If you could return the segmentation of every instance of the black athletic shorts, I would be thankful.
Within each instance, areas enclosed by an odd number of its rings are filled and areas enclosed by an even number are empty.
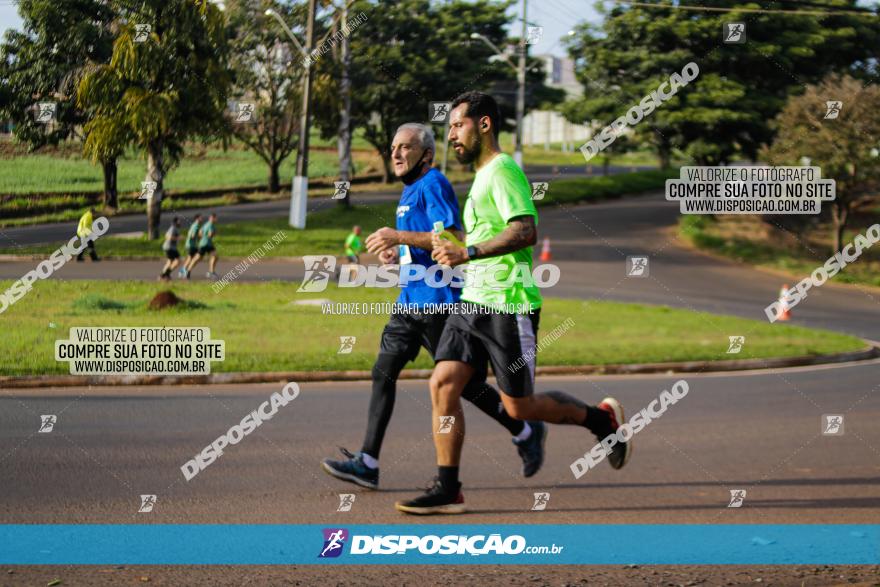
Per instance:
[[[188,247],[187,252],[190,257],[194,257],[198,252],[198,247],[194,246],[190,246],[192,247]]]
[[[435,354],[435,362],[445,361],[458,361],[467,363],[479,371],[487,370],[487,365],[491,364],[501,392],[511,397],[527,397],[534,393],[535,360],[540,308],[529,313],[517,314],[492,312],[488,308],[474,304],[463,304],[447,320]]]
[[[208,245],[199,248],[198,253],[203,256],[208,253],[215,251],[215,247],[212,245]]]
[[[176,259],[180,257],[180,255],[177,249],[172,249],[165,251],[168,260],[172,260]]]
[[[405,357],[408,362],[416,358],[423,347],[434,357],[449,314],[443,313],[393,313],[384,329],[381,337],[380,352]],[[478,369],[474,376],[485,380],[488,368],[484,367],[482,371]]]

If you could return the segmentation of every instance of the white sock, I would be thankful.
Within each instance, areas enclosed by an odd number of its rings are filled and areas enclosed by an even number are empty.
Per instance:
[[[373,469],[377,469],[379,466],[379,461],[373,457],[365,453],[361,453],[362,461],[368,468]]]
[[[530,437],[532,430],[528,422],[524,422],[524,426],[522,431],[518,435],[514,437],[514,440],[521,442],[526,440]]]

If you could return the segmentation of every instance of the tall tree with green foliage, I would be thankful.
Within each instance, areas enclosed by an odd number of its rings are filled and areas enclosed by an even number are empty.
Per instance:
[[[880,87],[865,84],[848,76],[830,75],[821,84],[808,86],[803,95],[792,98],[774,122],[779,131],[773,144],[766,152],[768,162],[774,165],[800,165],[804,156],[810,160],[810,165],[820,167],[823,178],[836,180],[836,197],[833,202],[823,202],[823,208],[829,208],[832,227],[833,254],[841,250],[846,226],[852,212],[864,206],[875,205],[880,199]],[[827,102],[840,102],[839,112],[832,112]]]
[[[230,64],[234,73],[233,95],[238,104],[247,103],[255,105],[252,119],[243,122],[232,117],[232,133],[265,162],[268,168],[268,190],[274,194],[280,190],[279,167],[296,148],[299,136],[302,80],[305,71],[302,65],[302,57],[273,17],[264,14],[270,8],[279,14],[284,21],[292,23],[306,20],[302,5],[283,4],[272,0],[244,1],[227,2],[227,16],[231,33],[230,50]]]
[[[805,85],[820,80],[830,72],[848,72],[859,78],[876,74],[876,48],[880,42],[880,21],[875,14],[822,16],[770,13],[708,12],[676,9],[658,1],[658,8],[615,4],[606,10],[598,5],[605,15],[601,25],[579,25],[568,47],[577,64],[576,73],[585,88],[585,97],[566,106],[565,115],[574,122],[597,119],[610,123],[692,60],[699,66],[700,76],[635,126],[636,138],[655,147],[662,164],[667,165],[672,148],[679,148],[699,164],[719,164],[738,156],[754,159],[762,145],[773,141],[772,121],[790,96],[802,92]],[[745,22],[745,43],[723,43],[724,23]],[[828,0],[829,7],[810,10],[861,10],[854,0]],[[714,0],[700,5],[719,8],[761,8],[758,4],[743,5],[733,0]]]
[[[114,12],[107,2],[100,0],[20,0],[18,8],[22,21],[22,30],[9,29],[0,48],[0,119],[12,120],[15,138],[26,143],[32,151],[73,138],[80,138],[81,127],[88,119],[88,114],[78,107],[76,97],[77,85],[88,63],[109,63],[112,49]],[[104,177],[104,205],[110,208],[117,208],[116,160],[120,151],[107,149],[94,159],[101,164]],[[35,113],[39,102],[54,102],[56,106],[54,120],[49,123],[38,122]]]
[[[353,89],[351,114],[353,125],[363,129],[364,137],[382,156],[384,181],[391,180],[390,147],[396,127],[405,122],[427,121],[430,102],[450,101],[460,93],[477,89],[496,92],[504,116],[511,116],[515,93],[513,84],[501,85],[503,81],[514,80],[515,74],[506,64],[487,61],[494,52],[480,41],[471,38],[472,33],[482,34],[498,45],[503,45],[506,37],[505,28],[510,20],[506,14],[507,5],[486,0],[437,2],[426,0],[400,0],[391,10],[382,2],[355,2],[349,10],[350,14],[366,14],[366,21],[351,34],[351,82]],[[338,133],[339,109],[336,74],[316,77],[319,98],[317,124],[325,137]],[[534,104],[542,86],[543,75],[536,66],[529,74],[529,106]],[[446,138],[438,137],[438,146]]]
[[[227,104],[231,80],[227,59],[228,51],[224,16],[217,6],[205,0],[144,0],[138,4],[124,1],[113,2],[121,18],[119,35],[114,44],[110,64],[96,66],[84,76],[79,87],[79,103],[93,114],[85,126],[87,152],[96,153],[130,136],[133,144],[142,151],[147,161],[146,182],[155,183],[155,188],[147,202],[147,234],[150,239],[158,238],[165,177],[169,170],[179,162],[186,140],[215,138],[225,133]]]

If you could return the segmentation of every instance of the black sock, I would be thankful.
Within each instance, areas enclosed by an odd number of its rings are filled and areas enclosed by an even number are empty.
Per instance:
[[[460,488],[460,484],[458,480],[459,466],[438,466],[439,478],[440,484],[446,494],[457,494]]]
[[[606,411],[593,406],[586,405],[587,415],[582,425],[587,428],[599,438],[603,438],[614,432],[612,428],[610,415]]]
[[[503,408],[500,396],[496,389],[482,380],[475,382],[473,378],[466,386],[462,392],[462,397],[470,402],[507,429],[513,436],[517,436],[523,429],[525,425],[524,421],[511,418]]]

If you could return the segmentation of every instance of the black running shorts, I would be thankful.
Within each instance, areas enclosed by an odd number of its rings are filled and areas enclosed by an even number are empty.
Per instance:
[[[462,304],[459,310],[452,314],[447,320],[435,354],[435,361],[458,361],[467,363],[479,371],[484,370],[491,364],[501,392],[511,397],[526,397],[534,394],[534,380],[537,333],[540,313],[539,309],[523,314],[497,313],[477,304]]]
[[[449,314],[441,313],[434,314],[426,313],[393,313],[381,334],[380,353],[387,353],[405,357],[408,362],[416,358],[423,347],[434,357]],[[484,367],[482,371],[477,371],[474,376],[485,380],[488,368]]]

